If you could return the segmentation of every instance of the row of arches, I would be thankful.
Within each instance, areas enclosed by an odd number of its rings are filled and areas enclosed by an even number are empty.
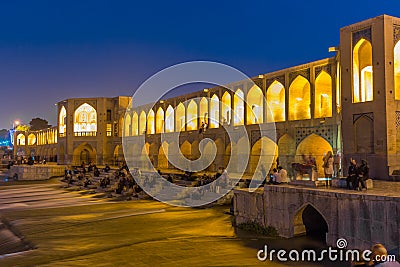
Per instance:
[[[205,97],[189,100],[184,103],[180,102],[174,108],[171,104],[165,109],[161,106],[156,110],[150,109],[147,113],[143,110],[139,112],[135,111],[131,114],[126,114],[124,122],[124,136],[170,132],[197,130],[203,123],[207,123],[209,128],[217,128],[221,125],[235,125],[254,124],[268,122],[281,122],[287,119],[292,120],[311,119],[311,86],[309,81],[300,75],[294,79],[289,88],[288,93],[288,102],[286,99],[286,91],[284,86],[278,81],[274,81],[268,88],[265,97],[260,87],[254,86],[245,94],[241,89],[237,89],[233,94],[227,91],[222,95],[221,99],[215,94],[209,98]],[[314,118],[332,117],[332,78],[327,72],[323,71],[317,77],[315,83]],[[288,110],[288,116],[286,116],[286,110]]]
[[[22,133],[17,134],[16,139],[16,144],[19,146],[23,146],[27,145],[30,146],[37,145],[56,144],[57,142],[57,129],[53,128],[49,129],[48,129],[34,133],[29,133],[26,137],[26,134]]]
[[[151,168],[151,164],[157,168],[162,169],[175,168],[169,159],[178,155],[178,148],[184,157],[192,161],[197,160],[202,154],[207,159],[215,154],[215,159],[210,158],[213,162],[205,171],[216,171],[218,167],[228,167],[230,172],[238,172],[244,169],[248,173],[254,173],[260,171],[261,165],[268,169],[269,166],[276,167],[277,161],[285,168],[290,169],[293,162],[302,162],[304,156],[310,156],[315,157],[320,177],[324,176],[323,167],[323,157],[329,151],[333,151],[332,146],[322,137],[315,134],[311,134],[300,142],[296,147],[295,139],[286,133],[279,139],[277,143],[265,136],[256,141],[250,148],[250,156],[242,149],[247,146],[249,140],[245,137],[240,138],[237,142],[232,142],[226,145],[221,138],[214,140],[215,146],[210,142],[200,144],[198,140],[193,141],[192,143],[186,140],[181,144],[163,142],[162,144],[150,143],[145,143],[142,148],[137,144],[129,144],[125,152],[126,160],[131,162],[144,169]],[[244,162],[243,158],[249,156],[247,165],[243,166]],[[179,162],[180,166],[183,166],[183,162]]]

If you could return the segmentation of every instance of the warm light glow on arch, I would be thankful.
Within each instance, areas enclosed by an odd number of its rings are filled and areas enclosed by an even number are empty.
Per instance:
[[[330,75],[323,70],[317,77],[315,81],[315,98],[314,117],[319,118],[332,117],[332,79]]]
[[[198,125],[197,121],[198,119],[198,110],[196,102],[193,100],[192,99],[189,103],[187,110],[187,130],[196,130]]]
[[[267,115],[267,122],[280,122],[285,121],[285,89],[283,85],[278,81],[275,80],[268,88],[267,91],[267,105],[269,109],[269,113]]]
[[[311,98],[310,97],[310,85],[309,81],[305,78],[299,74],[291,84],[289,88],[289,120],[298,120],[309,119],[311,118],[310,105]]]
[[[394,76],[395,82],[394,80],[395,88],[395,98],[396,100],[400,100],[400,41],[398,41],[394,48]]]
[[[158,110],[157,109],[156,120],[156,133],[164,133],[164,111],[160,106]]]
[[[126,114],[124,122],[124,136],[129,136],[131,135],[130,131],[131,127],[131,116],[128,114]]]
[[[132,118],[132,134],[133,136],[137,136],[139,134],[138,115],[136,112],[134,112]]]
[[[215,94],[214,94],[211,99],[210,108],[210,113],[209,120],[210,118],[209,124],[210,128],[218,128],[219,126],[219,99],[217,95]]]
[[[139,122],[140,131],[139,132],[140,135],[146,133],[146,114],[143,110],[140,115]]]
[[[185,131],[185,123],[186,119],[185,112],[185,106],[181,103],[179,103],[175,110],[176,114],[176,124],[175,122],[176,127],[176,131]]]
[[[222,123],[230,125],[231,123],[231,96],[229,92],[227,91],[223,94],[222,99],[222,104],[221,108],[222,116]]]
[[[247,108],[247,124],[253,124],[262,123],[263,121],[263,103],[264,97],[262,91],[258,86],[254,85],[249,91],[247,94],[247,100],[246,104]]]
[[[66,110],[64,106],[62,106],[60,110],[59,117],[59,131],[60,135],[65,135],[66,131]]]
[[[242,90],[238,89],[237,89],[234,96],[234,125],[243,125],[244,123],[244,94]]]
[[[22,146],[26,145],[25,144],[25,135],[21,133],[17,135],[17,145]]]
[[[174,132],[174,110],[171,105],[169,105],[166,111],[165,120],[165,132],[170,133],[170,132]]]
[[[373,78],[372,55],[372,46],[370,42],[364,39],[359,40],[353,50],[353,103],[371,101],[373,100]]]
[[[84,103],[75,110],[74,117],[74,132],[77,133],[91,133],[95,134],[97,131],[97,113],[95,109],[90,105],[86,103]]]
[[[34,145],[36,142],[36,138],[35,134],[32,133],[28,135],[28,145]]]
[[[147,134],[154,134],[155,132],[155,115],[153,109],[150,109],[150,110],[147,117]]]
[[[208,124],[208,101],[206,97],[202,97],[201,101],[200,102],[200,112],[199,110],[200,118],[200,123],[204,123],[203,122]]]

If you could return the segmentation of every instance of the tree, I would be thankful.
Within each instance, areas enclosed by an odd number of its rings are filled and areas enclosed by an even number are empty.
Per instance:
[[[30,130],[40,130],[45,129],[51,127],[51,125],[49,125],[47,120],[39,118],[34,118],[29,122],[30,126]]]

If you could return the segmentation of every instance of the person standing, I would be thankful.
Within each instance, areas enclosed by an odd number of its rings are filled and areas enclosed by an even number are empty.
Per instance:
[[[328,188],[329,184],[329,180],[332,179],[334,168],[333,170],[333,165],[334,161],[332,152],[330,151],[328,151],[328,152],[323,159],[324,163],[323,168],[324,166],[324,172],[326,180],[326,185]]]
[[[357,165],[355,160],[351,158],[350,161],[350,165],[348,171],[348,177],[346,178],[347,186],[348,189],[356,189],[356,182],[358,178],[357,177]]]

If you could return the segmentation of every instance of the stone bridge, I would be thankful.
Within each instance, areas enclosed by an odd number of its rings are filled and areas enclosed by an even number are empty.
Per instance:
[[[246,190],[235,190],[234,202],[236,223],[255,222],[265,226],[274,227],[282,237],[290,238],[299,235],[308,234],[312,235],[318,233],[323,235],[327,245],[335,246],[338,238],[345,238],[348,243],[347,248],[367,249],[376,243],[382,243],[390,250],[396,250],[399,254],[400,242],[399,234],[400,224],[400,198],[399,191],[392,193],[387,189],[373,189],[369,192],[360,192],[344,190],[307,188],[292,186],[266,185],[264,190],[260,189],[251,194]]]

